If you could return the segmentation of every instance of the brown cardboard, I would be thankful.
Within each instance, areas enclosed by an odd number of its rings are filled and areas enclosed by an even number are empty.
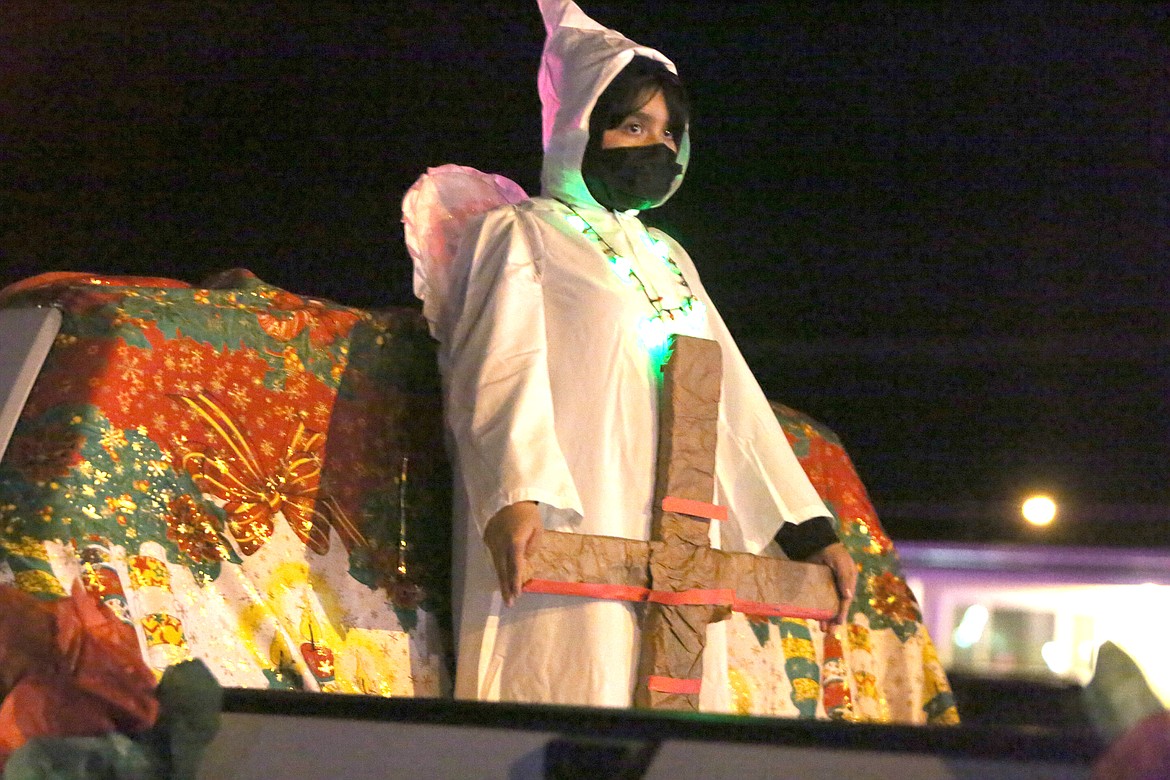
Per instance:
[[[642,624],[642,642],[634,700],[636,706],[697,712],[699,693],[669,693],[649,689],[652,676],[685,685],[701,678],[707,626],[728,617],[736,600],[775,609],[782,608],[794,616],[836,611],[837,597],[830,570],[823,566],[711,549],[709,545],[709,521],[661,509],[662,499],[667,496],[709,503],[713,501],[718,412],[721,384],[720,348],[712,341],[676,335],[671,358],[663,368],[663,390],[660,404],[657,477],[650,542],[580,534],[545,532],[540,550],[530,558],[525,578],[572,584],[629,586],[620,597],[630,599],[648,598]],[[696,590],[688,595],[706,603],[672,605],[655,602],[655,598]]]

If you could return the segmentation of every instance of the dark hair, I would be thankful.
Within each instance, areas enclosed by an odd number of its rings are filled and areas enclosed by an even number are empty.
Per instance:
[[[604,131],[615,128],[628,116],[641,108],[660,90],[663,94],[670,120],[669,128],[676,138],[681,138],[689,121],[690,111],[690,102],[680,79],[661,62],[641,55],[636,55],[627,66],[618,73],[599,97],[591,113],[589,122],[590,144],[599,145]]]

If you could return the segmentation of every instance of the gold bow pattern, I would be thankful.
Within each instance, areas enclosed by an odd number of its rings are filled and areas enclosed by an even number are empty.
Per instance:
[[[268,311],[258,312],[256,316],[259,325],[268,335],[282,342],[290,341],[308,327],[310,342],[313,348],[320,349],[332,343],[340,336],[349,332],[360,317],[353,310],[343,309],[283,291],[273,293]]]
[[[188,449],[180,461],[200,490],[226,501],[223,508],[228,517],[227,528],[243,554],[250,555],[260,549],[274,531],[274,515],[281,512],[299,539],[315,552],[325,554],[329,548],[329,519],[315,508],[320,478],[324,434],[308,430],[299,420],[287,445],[278,457],[265,458],[257,453],[232,417],[211,396],[201,393],[194,396],[176,396],[196,414],[220,445],[197,445]]]

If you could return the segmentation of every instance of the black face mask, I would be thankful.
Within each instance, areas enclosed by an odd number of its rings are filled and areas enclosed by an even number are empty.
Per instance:
[[[587,148],[582,165],[582,176],[590,192],[597,201],[607,208],[619,211],[651,208],[667,196],[676,177],[683,169],[676,161],[677,153],[663,143],[649,146],[619,147],[605,149]]]

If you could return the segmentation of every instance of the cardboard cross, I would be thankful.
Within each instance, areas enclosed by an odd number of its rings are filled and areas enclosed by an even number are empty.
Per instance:
[[[714,549],[709,544],[709,523],[726,519],[726,508],[713,505],[718,412],[722,374],[720,348],[715,341],[676,335],[663,375],[655,497],[650,541],[547,531],[539,551],[529,559],[524,591],[645,602],[635,706],[697,712],[707,625],[728,618],[733,610],[750,615],[827,619],[837,613],[838,599],[829,567]]]

